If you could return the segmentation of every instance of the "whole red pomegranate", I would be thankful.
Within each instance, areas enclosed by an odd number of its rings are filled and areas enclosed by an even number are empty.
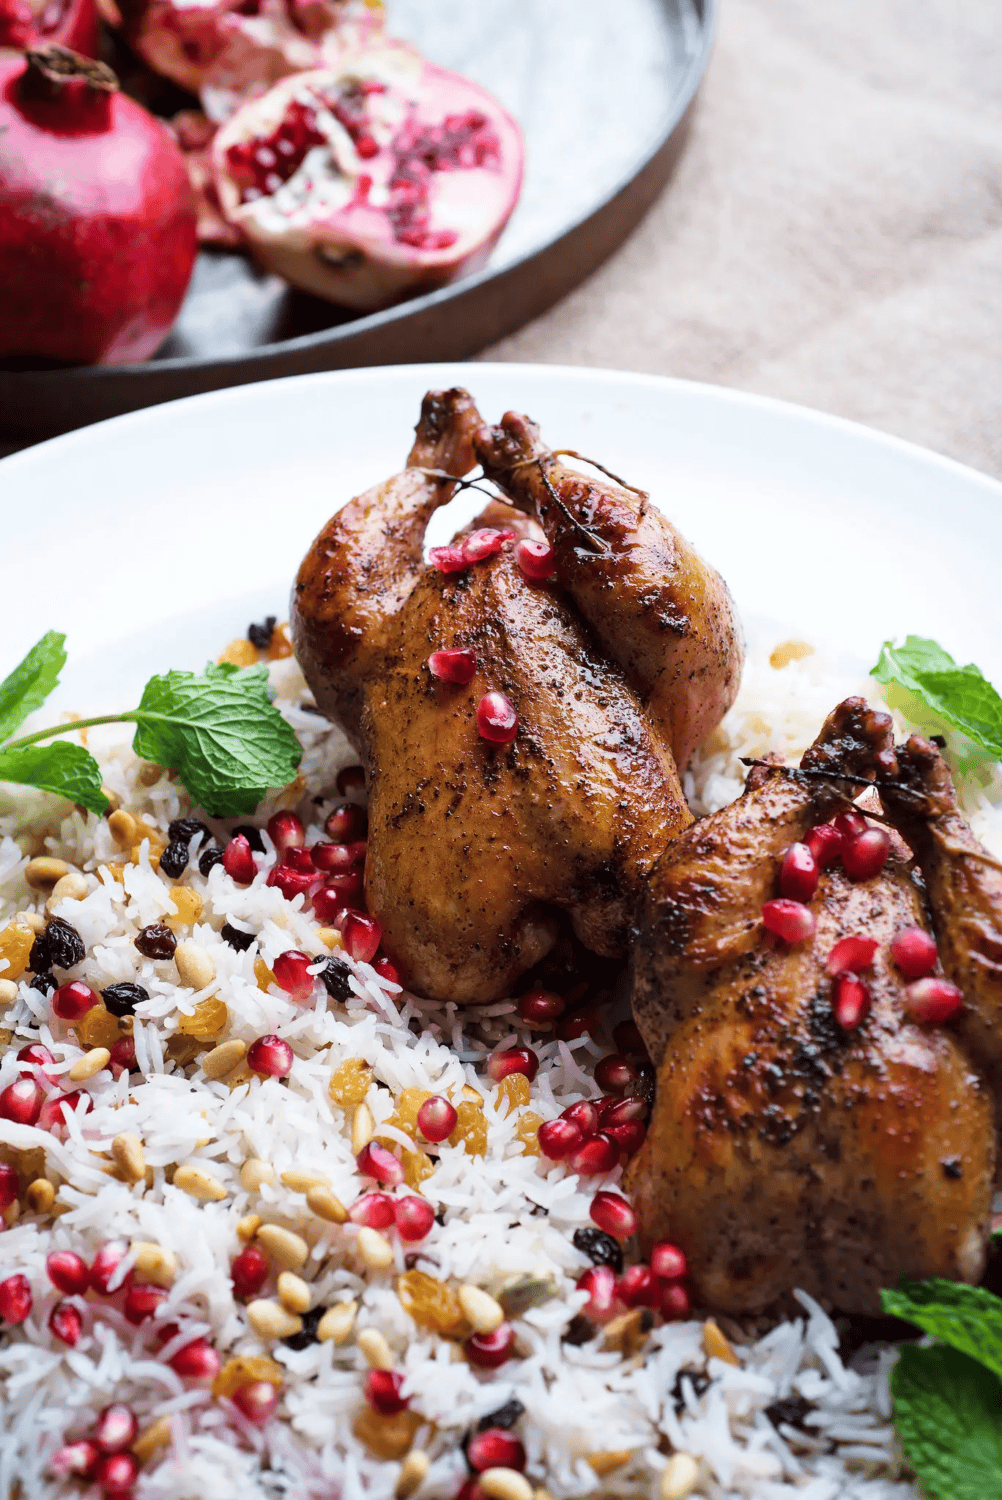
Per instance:
[[[145,359],[160,345],[176,316],[192,272],[196,247],[193,199],[180,149],[166,128],[120,91],[112,70],[55,44],[0,60],[0,358],[23,356],[75,363],[121,363]]]
[[[55,43],[68,47],[89,57],[96,57],[99,43],[98,15],[95,0],[0,0],[0,49],[12,48],[19,50],[26,47]]]

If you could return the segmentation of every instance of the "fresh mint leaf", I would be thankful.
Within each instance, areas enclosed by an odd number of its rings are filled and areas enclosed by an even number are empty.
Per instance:
[[[187,788],[209,812],[226,817],[253,812],[268,789],[286,786],[294,777],[303,753],[294,732],[271,703],[273,694],[264,665],[241,669],[229,664],[208,664],[202,676],[180,671],[152,677],[145,687],[138,709],[124,716],[138,722],[133,744],[139,756],[177,769]]]
[[[47,745],[33,745],[18,749],[0,749],[0,782],[10,782],[37,787],[64,797],[101,816],[108,810],[108,800],[101,788],[101,773],[96,761],[83,746],[64,742]]]
[[[906,1283],[895,1289],[881,1291],[883,1312],[910,1322],[973,1358],[1002,1378],[1002,1299],[985,1289],[951,1281],[936,1279]]]
[[[935,1344],[929,1347],[905,1345],[890,1378],[896,1429],[906,1455],[933,1500],[1002,1500],[1002,1384],[993,1373],[948,1344]]]
[[[30,714],[43,704],[57,685],[59,673],[66,661],[65,635],[50,630],[31,649],[21,662],[0,685],[0,742],[8,739]]]
[[[959,667],[935,640],[908,635],[902,647],[886,640],[871,675],[884,684],[896,683],[914,695],[943,722],[960,731],[998,760],[1002,760],[1002,698],[974,664]]]

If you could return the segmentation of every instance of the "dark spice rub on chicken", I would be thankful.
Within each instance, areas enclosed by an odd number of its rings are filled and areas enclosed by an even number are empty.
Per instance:
[[[617,557],[625,561],[621,590],[606,578],[597,623],[577,597],[578,566],[571,548],[557,545],[557,570],[547,582],[530,582],[521,572],[510,547],[464,571],[445,573],[422,562],[423,534],[433,511],[452,497],[455,477],[474,466],[474,449],[499,472],[508,462],[464,391],[428,394],[407,470],[348,504],[329,521],[304,560],[293,592],[292,627],[297,654],[322,710],[341,720],[366,765],[370,785],[366,901],[382,927],[384,948],[414,991],[460,1002],[485,1002],[509,994],[518,977],[544,957],[555,941],[561,912],[585,947],[605,957],[623,957],[646,876],[669,840],[691,823],[676,768],[676,735],[686,744],[693,734],[689,711],[673,719],[669,692],[650,690],[657,676],[652,628],[666,653],[677,650],[679,616],[692,609],[698,561],[688,552],[678,598],[667,575],[659,594],[638,596],[631,578],[649,575],[661,555],[685,546],[639,495],[608,484],[619,500],[589,522],[606,571]],[[736,692],[740,653],[732,621],[729,652],[715,645],[715,661],[702,672],[712,728]],[[505,693],[518,713],[518,734],[509,745],[491,745],[478,735],[477,708],[485,693]],[[460,647],[476,652],[477,674],[464,686],[438,680],[427,669],[431,652]],[[526,515],[495,503],[478,524],[507,524],[520,534],[542,534]],[[646,652],[621,662],[605,646],[618,617],[624,639],[643,638]],[[530,511],[535,501],[507,468],[506,488]],[[531,430],[525,418],[504,419]]]
[[[758,1312],[774,1306],[797,1287],[844,1311],[879,1311],[879,1289],[913,1277],[976,1281],[985,1265],[995,1154],[991,1095],[977,1069],[984,1062],[975,1042],[987,1026],[969,982],[1001,909],[996,866],[952,850],[979,848],[957,812],[949,776],[935,748],[916,738],[895,753],[889,717],[852,698],[835,710],[801,763],[803,770],[877,780],[884,808],[918,854],[920,874],[899,845],[879,874],[854,884],[839,865],[824,870],[810,905],[818,921],[813,938],[790,946],[763,930],[761,909],[774,895],[783,852],[814,826],[847,809],[860,784],[762,766],[751,772],[742,798],[691,828],[669,847],[651,876],[634,954],[634,1012],[659,1070],[651,1129],[628,1174],[645,1246],[669,1237],[688,1254],[694,1298],[724,1312]],[[930,927],[925,888],[946,977],[965,987],[968,1001],[960,1018],[947,1026],[919,1026],[908,1015],[905,980],[892,961],[891,941],[903,928]],[[834,1018],[828,957],[838,939],[860,933],[879,941],[865,980],[873,1005],[859,1026],[845,1031]],[[941,806],[950,804],[950,833],[943,838],[935,823]],[[926,865],[961,860],[949,876]]]

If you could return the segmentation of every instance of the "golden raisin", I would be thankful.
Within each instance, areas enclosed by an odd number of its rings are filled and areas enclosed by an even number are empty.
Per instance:
[[[404,1308],[419,1326],[446,1336],[458,1336],[468,1329],[459,1299],[447,1284],[421,1271],[411,1270],[402,1274],[397,1281],[398,1296]]]
[[[231,641],[218,656],[217,660],[219,664],[230,663],[238,667],[248,667],[256,664],[258,660],[258,652],[251,642],[242,636]]]
[[[337,1067],[332,1074],[329,1085],[329,1094],[332,1102],[346,1109],[355,1107],[365,1100],[372,1079],[373,1069],[360,1058],[349,1058]]]
[[[259,957],[254,960],[254,973],[258,986],[261,990],[266,992],[271,984],[275,983],[275,977],[273,971],[265,964],[264,960]]]
[[[206,1047],[207,1043],[205,1039],[187,1035],[175,1034],[169,1038],[166,1048],[167,1057],[182,1067],[188,1066]]]
[[[522,1073],[512,1073],[503,1078],[497,1085],[495,1097],[499,1107],[503,1099],[507,1099],[508,1103],[505,1114],[511,1113],[515,1109],[528,1105],[530,1098],[530,1086],[528,1078]]]
[[[163,919],[166,925],[175,931],[182,927],[191,925],[199,920],[203,907],[202,897],[191,888],[176,886],[171,892],[174,911],[167,913]]]
[[[102,1004],[98,1004],[86,1012],[75,1025],[76,1036],[81,1045],[87,1048],[104,1047],[110,1050],[120,1038],[122,1034],[118,1018],[110,1014]]]
[[[360,1411],[353,1425],[353,1432],[375,1455],[386,1460],[399,1460],[411,1449],[415,1436],[425,1419],[415,1412],[406,1410],[389,1417],[380,1415],[366,1405]]]
[[[217,1036],[226,1026],[229,1020],[227,1007],[223,1001],[215,997],[210,997],[197,1005],[191,1015],[178,1014],[178,1033],[185,1035],[205,1039]]]
[[[0,977],[11,980],[18,980],[25,971],[36,934],[28,927],[14,922],[0,933],[0,960],[7,960],[6,967],[0,967]]]
[[[422,1182],[434,1172],[436,1163],[422,1150],[416,1149],[412,1151],[404,1151],[401,1162],[404,1172],[404,1181],[410,1188],[419,1189]]]
[[[516,1138],[523,1143],[523,1156],[540,1156],[540,1150],[538,1139],[538,1132],[544,1118],[533,1112],[529,1112],[520,1117],[516,1125]]]
[[[271,1359],[261,1356],[238,1356],[227,1360],[213,1381],[212,1392],[214,1397],[229,1397],[242,1386],[261,1381],[268,1381],[276,1386],[281,1386],[284,1378],[283,1368]]]
[[[293,647],[287,631],[287,624],[279,623],[274,630],[266,654],[267,660],[274,661],[289,658],[293,653]]]
[[[451,1145],[465,1144],[467,1154],[481,1156],[486,1155],[487,1141],[487,1124],[483,1109],[463,1099],[456,1107],[457,1117],[457,1124],[448,1139]]]

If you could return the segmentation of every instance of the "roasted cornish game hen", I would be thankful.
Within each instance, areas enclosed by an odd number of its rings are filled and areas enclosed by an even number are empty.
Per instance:
[[[348,504],[327,523],[300,569],[291,600],[296,652],[321,709],[342,722],[364,760],[370,785],[366,898],[382,927],[384,947],[415,992],[469,1004],[499,998],[551,949],[561,912],[585,947],[605,957],[622,957],[645,879],[666,844],[691,822],[676,769],[734,700],[742,655],[727,590],[644,496],[615,484],[587,482],[547,454],[527,419],[510,415],[496,432],[484,427],[467,393],[452,391],[427,396],[405,472]],[[466,541],[478,560],[444,559],[442,567],[422,563],[423,534],[431,514],[454,494],[453,481],[474,466],[474,446],[488,473],[554,541],[553,576],[531,579],[516,560],[514,538],[541,534],[524,514],[494,504]],[[428,658],[438,651],[468,653],[464,682],[433,675]],[[518,728],[483,723],[484,696],[503,693]],[[504,521],[512,536],[483,530]]]
[[[879,1311],[879,1288],[910,1278],[978,1279],[986,1258],[995,1152],[991,1091],[999,1076],[1002,879],[958,812],[948,771],[935,747],[915,737],[895,752],[889,717],[851,698],[832,713],[798,770],[762,765],[751,772],[742,798],[694,826],[670,846],[651,876],[634,956],[634,1013],[659,1071],[651,1129],[629,1173],[645,1245],[669,1235],[687,1252],[695,1298],[726,1312],[762,1312],[796,1286],[846,1311]],[[865,825],[850,801],[865,780],[876,781],[884,810],[916,854],[917,869],[903,843]],[[811,879],[783,860],[788,850],[805,842],[823,868],[814,894]],[[931,928],[949,982],[908,984],[937,963]],[[774,902],[780,869],[802,902]]]

